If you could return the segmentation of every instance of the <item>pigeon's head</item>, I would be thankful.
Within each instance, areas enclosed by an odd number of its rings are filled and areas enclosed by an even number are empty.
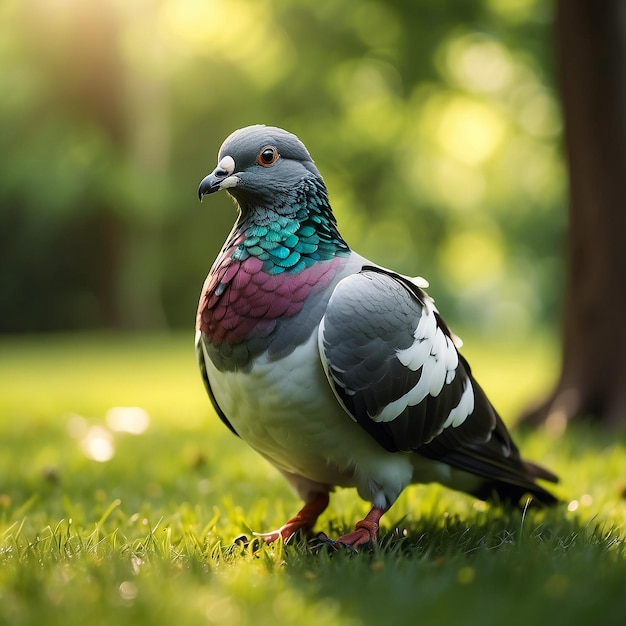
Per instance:
[[[236,130],[223,142],[218,155],[218,164],[214,171],[201,181],[198,192],[200,200],[205,195],[225,189],[236,199],[242,210],[258,207],[275,207],[288,206],[291,199],[295,197],[299,186],[307,179],[315,179],[323,186],[322,178],[303,143],[294,135],[280,128],[261,125],[255,125]]]

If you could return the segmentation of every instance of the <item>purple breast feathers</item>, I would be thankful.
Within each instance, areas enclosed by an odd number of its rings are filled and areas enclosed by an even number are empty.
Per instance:
[[[225,255],[215,265],[205,282],[199,304],[196,327],[205,334],[213,345],[219,346],[224,342],[234,346],[251,338],[271,335],[280,319],[294,317],[302,308],[307,298],[320,292],[332,281],[343,259],[336,257],[332,260],[319,262],[297,273],[284,273],[273,275],[263,272],[263,262],[253,255],[242,261],[235,260],[229,255]]]

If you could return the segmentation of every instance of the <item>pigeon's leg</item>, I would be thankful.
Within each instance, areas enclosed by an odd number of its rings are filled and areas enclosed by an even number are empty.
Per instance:
[[[268,543],[272,543],[281,537],[286,541],[288,539],[300,529],[307,531],[311,531],[320,514],[327,508],[329,501],[329,494],[318,492],[311,495],[311,497],[297,514],[278,529],[264,533],[254,533],[254,535],[262,539]]]
[[[355,530],[336,539],[335,543],[337,543],[354,548],[369,543],[376,544],[379,530],[379,522],[385,511],[385,510],[377,507],[373,507],[364,519],[356,523]]]

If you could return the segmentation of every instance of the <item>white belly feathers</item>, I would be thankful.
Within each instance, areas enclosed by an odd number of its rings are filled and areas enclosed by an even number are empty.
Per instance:
[[[218,371],[206,357],[207,373],[217,402],[241,438],[283,472],[300,476],[321,484],[357,488],[361,497],[383,508],[390,506],[405,486],[411,482],[413,473],[413,454],[387,452],[348,415],[338,403],[326,379],[319,357],[316,332],[308,341],[294,350],[288,357],[270,363],[265,356],[257,358],[250,371]]]

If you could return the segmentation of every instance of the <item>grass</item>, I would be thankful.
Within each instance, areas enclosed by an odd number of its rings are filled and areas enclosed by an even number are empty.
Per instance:
[[[625,527],[626,437],[578,427],[557,440],[543,432],[515,433],[526,455],[551,467],[563,477],[556,491],[565,503],[551,510],[504,511],[434,485],[410,487],[383,520],[382,543],[371,551],[310,554],[302,540],[270,546],[232,544],[236,535],[279,525],[300,506],[279,475],[227,431],[212,413],[197,375],[190,336],[77,336],[4,338],[0,345],[0,624],[22,625],[137,624],[319,625],[402,624],[526,625],[530,623],[621,624],[626,613],[626,576]],[[466,340],[466,352],[480,381],[504,415],[515,415],[528,399],[546,389],[556,373],[554,342],[545,338],[499,346]],[[332,535],[347,531],[367,509],[352,490],[336,492],[318,526]],[[139,406],[146,411],[108,412],[115,407]]]

